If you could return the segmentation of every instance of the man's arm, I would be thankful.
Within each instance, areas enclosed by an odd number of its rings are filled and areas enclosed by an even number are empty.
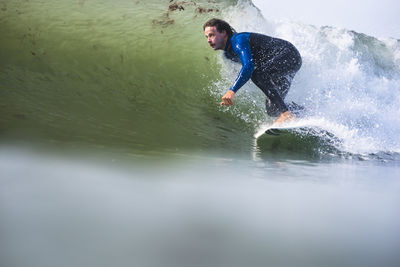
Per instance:
[[[251,77],[254,70],[254,65],[253,63],[251,49],[249,43],[249,33],[244,33],[236,36],[232,41],[232,47],[234,52],[238,55],[240,60],[242,64],[242,67],[235,81],[231,87],[230,90],[236,93]]]
[[[248,38],[249,38],[249,33],[244,33],[236,36],[232,39],[232,47],[234,52],[238,55],[242,65],[241,71],[239,73],[235,81],[231,87],[228,91],[222,98],[221,106],[224,105],[228,106],[233,105],[234,94],[250,79],[252,74],[254,70],[254,65],[252,61],[252,56]]]

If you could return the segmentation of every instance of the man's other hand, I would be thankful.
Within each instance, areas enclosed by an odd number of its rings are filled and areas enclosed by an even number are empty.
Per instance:
[[[224,106],[229,106],[233,105],[233,99],[235,94],[236,93],[231,90],[228,90],[226,94],[222,97],[222,102],[220,104],[220,106],[226,105]]]

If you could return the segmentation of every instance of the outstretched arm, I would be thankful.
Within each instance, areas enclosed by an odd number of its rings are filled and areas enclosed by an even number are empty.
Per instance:
[[[232,47],[234,52],[238,55],[240,60],[242,64],[242,67],[235,81],[231,87],[228,91],[222,98],[221,105],[225,105],[228,106],[233,105],[234,94],[250,79],[252,74],[254,70],[254,65],[252,59],[251,49],[249,43],[249,34],[244,33],[236,36],[232,39]]]
[[[233,38],[232,43],[232,47],[234,52],[238,55],[242,65],[242,67],[235,81],[230,89],[234,92],[237,92],[251,77],[254,70],[254,66],[252,56],[251,49],[249,43],[249,34],[244,33],[238,35]]]

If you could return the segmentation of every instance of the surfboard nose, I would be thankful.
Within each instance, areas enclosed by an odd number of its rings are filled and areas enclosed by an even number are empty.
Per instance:
[[[267,134],[276,136],[281,134],[282,132],[281,130],[274,128],[273,129],[269,129],[264,132]]]

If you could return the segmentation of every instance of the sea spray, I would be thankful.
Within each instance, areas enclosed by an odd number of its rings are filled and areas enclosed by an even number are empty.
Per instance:
[[[336,125],[336,129],[330,129],[344,139],[338,148],[347,152],[358,154],[369,154],[383,151],[399,153],[400,149],[400,142],[399,135],[395,133],[400,131],[400,110],[398,106],[400,98],[400,69],[399,58],[400,48],[399,41],[394,39],[379,39],[359,33],[341,28],[331,27],[317,27],[299,22],[281,21],[269,21],[259,16],[258,9],[241,1],[236,7],[224,14],[226,19],[231,22],[233,27],[240,31],[251,31],[258,32],[288,40],[298,48],[303,58],[303,66],[296,76],[285,102],[293,101],[306,107],[306,115],[326,121],[326,125],[318,126],[328,128],[332,125]],[[245,95],[250,95],[258,89],[250,83],[243,90]],[[258,126],[270,124],[271,120],[267,119]],[[230,71],[228,75],[237,75],[237,66],[234,71]],[[231,63],[223,61],[226,67],[231,67]],[[263,103],[264,97],[257,99],[258,103]],[[248,98],[248,106],[253,104]],[[255,119],[254,123],[261,122]]]

